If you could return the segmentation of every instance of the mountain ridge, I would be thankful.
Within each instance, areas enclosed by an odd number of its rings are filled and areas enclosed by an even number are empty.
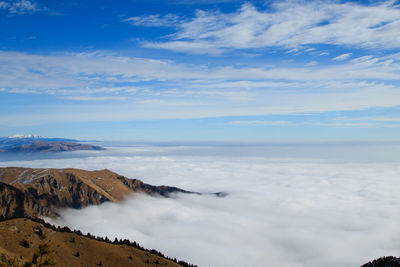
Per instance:
[[[91,205],[97,205],[107,202],[119,202],[135,194],[146,194],[152,196],[170,197],[173,193],[201,194],[166,185],[156,186],[145,183],[137,179],[130,179],[107,169],[90,171],[72,168],[59,169],[45,168],[0,167],[0,265],[5,262],[15,262],[18,267],[33,260],[34,249],[46,242],[51,248],[58,266],[104,266],[144,266],[179,266],[194,267],[194,265],[166,257],[158,251],[145,249],[137,244],[126,239],[112,242],[106,237],[95,237],[89,234],[84,235],[78,230],[71,231],[67,226],[62,228],[53,226],[38,218],[43,217],[58,218],[60,209],[69,208],[79,209]],[[224,193],[213,193],[217,196],[224,196]]]
[[[137,179],[130,179],[106,169],[94,171],[89,171],[71,168],[63,169],[27,168],[15,167],[0,168],[0,215],[5,217],[22,216],[30,216],[34,217],[45,216],[56,218],[59,214],[59,208],[73,208],[77,209],[91,205],[98,205],[107,201],[118,202],[130,196],[138,193],[142,193],[153,196],[159,196],[168,197],[173,193],[195,193],[175,187],[167,186],[154,186],[143,182]]]
[[[14,147],[21,146],[28,144],[32,144],[32,143],[40,141],[49,142],[79,142],[79,141],[75,139],[61,138],[53,138],[45,137],[34,134],[26,135],[22,135],[18,134],[13,136],[7,137],[0,137],[0,149],[9,149]]]
[[[57,152],[74,151],[79,150],[106,150],[103,147],[86,144],[83,144],[71,142],[49,141],[35,141],[35,142],[13,147],[0,149],[0,152],[17,153],[34,153]]]

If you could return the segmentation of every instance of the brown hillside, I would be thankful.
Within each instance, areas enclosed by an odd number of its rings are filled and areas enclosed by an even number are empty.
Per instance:
[[[97,205],[107,201],[117,202],[134,193],[143,193],[151,195],[157,195],[168,196],[168,194],[176,192],[191,193],[178,188],[166,186],[153,186],[136,179],[129,179],[108,170],[90,171],[75,169],[37,169],[13,167],[0,168],[0,216],[8,217],[28,215],[32,217],[45,216],[56,217],[58,208],[81,208],[90,205]]]
[[[107,242],[96,240],[77,233],[57,230],[49,227],[41,223],[25,218],[16,218],[0,222],[0,262],[10,259],[15,258],[20,266],[26,262],[31,262],[34,252],[40,244],[48,243],[51,251],[50,255],[56,262],[56,266],[62,267],[98,266],[101,261],[101,266],[112,267],[138,266],[136,267],[162,266],[171,267],[180,265],[159,255],[142,250],[126,244],[114,244]]]

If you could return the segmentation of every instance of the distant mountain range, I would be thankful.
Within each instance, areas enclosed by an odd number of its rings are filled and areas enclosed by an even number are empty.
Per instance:
[[[11,136],[7,138],[45,138],[47,137],[42,137],[36,134],[22,135],[24,134],[16,134],[18,135]]]
[[[61,152],[65,151],[88,150],[105,150],[102,147],[85,144],[74,143],[70,142],[59,142],[53,141],[51,142],[39,141],[37,142],[31,143],[20,146],[16,146],[6,149],[0,149],[0,152],[12,152],[17,153],[22,152],[26,153],[37,152]]]
[[[15,147],[21,146],[34,143],[35,142],[43,141],[46,142],[77,142],[79,141],[74,139],[56,138],[51,138],[40,136],[33,134],[29,134],[31,135],[16,135],[8,137],[0,137],[0,149],[9,149]]]
[[[15,152],[13,153],[22,152],[59,152],[64,151],[87,150],[104,150],[104,148],[87,144],[79,144],[77,140],[72,139],[56,138],[49,138],[36,135],[17,135],[9,137],[0,137],[0,152]]]

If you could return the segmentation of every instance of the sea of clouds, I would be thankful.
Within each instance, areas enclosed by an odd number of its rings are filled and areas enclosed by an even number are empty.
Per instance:
[[[200,266],[278,266],[287,267],[308,266],[359,266],[368,261],[386,255],[398,255],[400,250],[400,170],[398,144],[296,144],[276,145],[272,144],[177,145],[110,145],[106,151],[72,152],[57,157],[43,156],[20,160],[0,160],[0,166],[13,166],[55,168],[109,169],[131,178],[137,178],[154,185],[172,185],[188,190],[206,193],[223,191],[229,194],[225,197],[178,194],[171,198],[165,198],[137,195],[121,203],[108,203],[79,210],[68,209],[62,212],[62,217],[56,223],[97,235],[130,239],[138,242],[144,247],[157,249],[170,257],[175,257]]]

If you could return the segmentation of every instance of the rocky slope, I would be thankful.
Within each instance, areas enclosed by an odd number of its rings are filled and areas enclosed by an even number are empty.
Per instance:
[[[56,228],[37,220],[33,220],[26,218],[15,218],[0,222],[0,266],[20,266],[32,262],[34,253],[40,245],[46,244],[51,252],[47,255],[43,255],[43,260],[46,258],[52,259],[58,267],[83,266],[107,266],[120,267],[131,266],[135,267],[164,266],[168,267],[189,266],[193,266],[183,262],[177,262],[173,260],[165,258],[162,254],[154,250],[146,250],[142,248],[136,243],[132,243],[127,240],[114,242],[110,241],[83,235],[78,231],[72,231],[67,228]],[[4,263],[14,261],[14,265],[8,265]]]
[[[90,205],[97,205],[107,201],[117,202],[134,193],[143,193],[151,195],[155,195],[168,196],[169,194],[178,192],[185,193],[193,193],[175,187],[163,186],[153,186],[136,179],[130,179],[108,170],[88,171],[77,169],[37,169],[13,167],[0,168],[0,216],[6,217],[21,216],[27,215],[33,217],[44,216],[53,217],[57,217],[59,208],[81,208]]]

